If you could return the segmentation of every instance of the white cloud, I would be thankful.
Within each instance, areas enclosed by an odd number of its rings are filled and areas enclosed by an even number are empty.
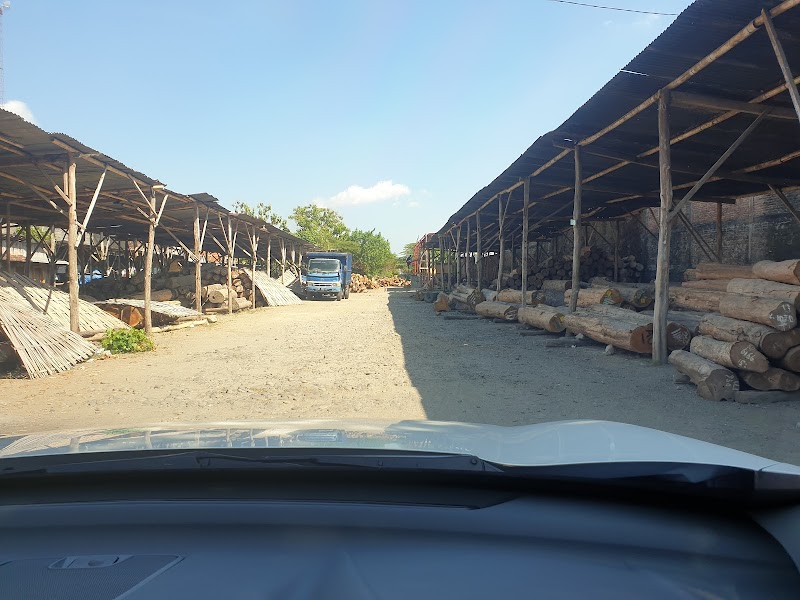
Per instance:
[[[353,185],[331,197],[322,203],[318,201],[318,204],[332,207],[341,206],[353,206],[377,203],[393,200],[410,195],[411,191],[407,185],[393,183],[391,180],[385,180],[367,188],[357,185]]]
[[[36,124],[34,116],[31,110],[24,101],[17,100],[10,100],[2,104],[2,108],[21,117],[32,124]]]

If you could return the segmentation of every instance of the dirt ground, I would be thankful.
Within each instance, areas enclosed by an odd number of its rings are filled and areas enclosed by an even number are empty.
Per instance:
[[[217,324],[156,335],[157,351],[93,361],[62,375],[38,381],[0,379],[0,433],[15,433],[99,426],[127,426],[172,422],[296,418],[349,418],[450,420],[510,425],[570,419],[603,419],[654,427],[800,465],[800,402],[758,406],[704,401],[695,395],[693,387],[672,384],[673,368],[652,366],[648,359],[626,353],[604,356],[602,346],[546,349],[544,337],[519,337],[516,325],[495,324],[487,320],[448,321],[434,315],[431,305],[412,300],[407,291],[375,290],[340,302],[320,301],[293,306],[259,309],[221,318]]]

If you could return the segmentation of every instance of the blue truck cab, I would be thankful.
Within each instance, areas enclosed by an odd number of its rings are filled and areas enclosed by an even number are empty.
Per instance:
[[[348,253],[328,252],[308,252],[305,257],[305,273],[301,277],[301,285],[303,294],[306,299],[311,299],[317,297],[334,297],[338,300],[349,298],[350,286],[352,271],[352,255]]]

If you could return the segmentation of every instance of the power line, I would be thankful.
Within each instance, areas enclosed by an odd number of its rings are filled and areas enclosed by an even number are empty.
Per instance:
[[[679,13],[671,13],[651,11],[640,10],[598,5],[569,0],[546,0],[548,1],[585,7],[624,12],[653,15],[666,16],[677,16]]]

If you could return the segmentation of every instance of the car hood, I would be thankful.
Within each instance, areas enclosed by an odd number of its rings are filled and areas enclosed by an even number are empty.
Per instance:
[[[25,435],[0,437],[0,458],[41,455],[155,449],[235,448],[252,447],[387,450],[421,451],[466,454],[504,465],[529,466],[627,462],[672,462],[728,466],[760,471],[800,474],[800,467],[659,430],[614,422],[590,420],[563,421],[510,427],[464,423],[427,421],[292,420],[173,424],[111,429],[84,429]]]

